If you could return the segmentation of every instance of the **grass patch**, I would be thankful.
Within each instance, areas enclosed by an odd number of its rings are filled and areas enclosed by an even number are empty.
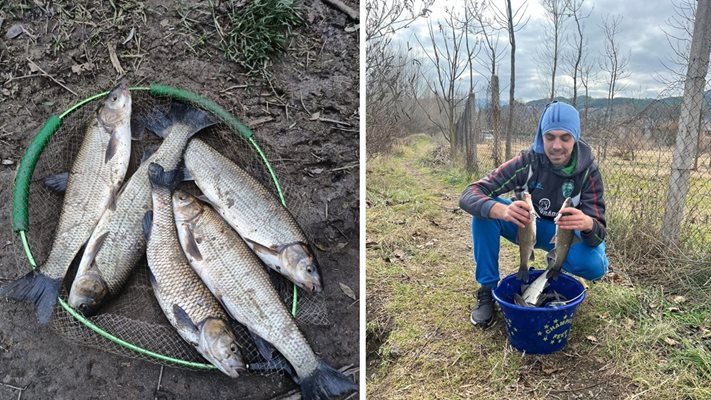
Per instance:
[[[572,393],[583,397],[616,398],[705,399],[711,396],[710,364],[711,350],[711,307],[704,297],[690,293],[680,300],[656,286],[635,285],[623,278],[592,284],[575,317],[568,346],[561,352],[548,356],[522,355],[510,347],[502,320],[485,331],[472,328],[468,320],[476,287],[471,259],[470,216],[456,210],[459,195],[470,181],[462,171],[441,166],[432,167],[435,145],[425,138],[417,138],[401,146],[392,156],[374,158],[368,162],[367,195],[369,207],[366,212],[368,249],[366,278],[369,336],[381,333],[368,352],[368,398],[380,399],[401,398],[565,398]],[[503,242],[500,259],[501,277],[514,272],[518,264],[518,246]],[[542,258],[537,254],[536,266],[541,268]]]

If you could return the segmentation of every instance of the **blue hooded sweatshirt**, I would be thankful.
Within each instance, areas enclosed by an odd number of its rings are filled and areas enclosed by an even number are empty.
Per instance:
[[[606,239],[605,210],[602,179],[592,153],[590,146],[580,138],[580,126],[578,112],[570,105],[560,102],[553,102],[548,105],[542,114],[532,146],[492,171],[484,178],[468,186],[460,198],[459,206],[471,215],[481,218],[489,218],[489,212],[495,203],[493,199],[512,191],[516,194],[526,190],[531,194],[534,207],[540,217],[552,220],[556,215],[566,197],[572,197],[574,206],[593,219],[593,229],[588,232],[581,232],[584,243],[594,248]],[[563,130],[571,134],[576,140],[570,164],[562,168],[555,168],[543,151],[543,134],[551,130]]]

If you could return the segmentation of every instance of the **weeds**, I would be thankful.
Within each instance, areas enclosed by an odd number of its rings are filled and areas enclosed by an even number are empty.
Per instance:
[[[367,254],[368,327],[368,398],[551,398],[576,393],[585,398],[607,398],[710,399],[711,343],[711,308],[698,276],[693,286],[678,276],[699,268],[681,253],[666,264],[662,261],[666,254],[637,232],[648,230],[639,220],[614,218],[609,226],[616,240],[623,238],[636,242],[638,249],[624,248],[622,243],[607,248],[614,260],[616,271],[635,269],[660,278],[630,281],[618,276],[590,286],[586,300],[577,311],[568,345],[563,351],[549,356],[522,355],[509,346],[502,321],[485,331],[473,329],[468,321],[475,284],[472,275],[470,217],[454,211],[459,195],[469,180],[464,172],[437,163],[435,146],[426,138],[417,138],[403,143],[392,156],[375,158],[368,163],[367,197],[370,207],[367,212],[367,239],[371,245]],[[503,241],[499,266],[502,277],[515,271],[518,264],[518,248]],[[637,257],[634,265],[630,265],[627,254]],[[541,257],[537,257],[536,266],[541,267]],[[670,295],[670,286],[679,292]]]

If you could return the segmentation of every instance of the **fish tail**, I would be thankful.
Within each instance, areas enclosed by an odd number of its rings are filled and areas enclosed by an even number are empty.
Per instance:
[[[528,267],[525,263],[521,263],[517,275],[517,279],[522,280],[520,281],[527,282],[528,280],[528,276],[529,274]]]
[[[53,279],[37,271],[31,271],[22,277],[0,288],[0,296],[5,296],[20,301],[32,301],[35,305],[38,320],[40,324],[45,325],[49,323],[60,292],[61,286],[63,279],[59,278]]]
[[[550,279],[555,280],[559,277],[561,272],[561,268],[557,267],[552,267],[554,268],[549,269],[547,273],[547,278]]]
[[[342,373],[326,364],[325,362],[320,361],[317,369],[308,376],[303,378],[300,383],[302,395],[304,400],[329,398],[342,395],[348,392],[357,390],[358,386],[349,378]]]
[[[165,171],[163,167],[156,163],[151,163],[148,169],[149,181],[153,187],[163,187],[167,188],[172,192],[182,180],[181,169],[178,169],[170,171]]]
[[[164,139],[168,134],[167,129],[178,123],[184,124],[190,127],[190,137],[199,131],[219,122],[215,117],[202,110],[185,103],[174,101],[171,106],[170,110],[167,114],[160,110],[156,110],[141,121],[145,127]]]

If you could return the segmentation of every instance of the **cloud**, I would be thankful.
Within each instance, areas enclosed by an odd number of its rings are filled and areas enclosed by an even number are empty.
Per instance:
[[[593,12],[584,22],[587,45],[586,55],[596,66],[597,76],[591,80],[591,95],[605,98],[607,91],[606,73],[598,67],[604,52],[604,33],[602,27],[603,18],[612,13],[621,15],[622,19],[617,36],[622,53],[629,58],[628,75],[616,97],[658,97],[665,88],[656,77],[671,75],[662,63],[669,58],[675,58],[662,29],[673,32],[669,19],[675,12],[672,2],[654,2],[653,8],[648,0],[630,0],[623,2],[616,0],[585,0],[584,8]],[[516,33],[516,99],[525,101],[547,97],[550,87],[551,60],[543,56],[547,25],[544,11],[539,1],[529,0],[526,15],[531,16],[528,24]],[[408,32],[399,32],[397,40],[408,41],[413,48],[428,52],[432,51],[424,18],[412,24]],[[508,38],[505,32],[499,38],[499,48],[503,55],[497,67],[501,84],[502,98],[507,99],[510,73],[510,59]],[[560,60],[556,78],[557,95],[570,95],[572,91],[572,78],[567,77],[571,68],[564,60]],[[567,38],[575,32],[574,20],[570,19],[565,24],[564,38],[560,44],[566,52],[572,52]],[[429,18],[437,29],[436,21],[443,18],[445,14],[443,3],[436,3]],[[478,88],[485,88],[488,77],[477,74]],[[422,50],[414,39],[408,39],[411,35],[417,35],[425,46]],[[478,72],[488,76],[488,71],[479,64],[474,64]],[[516,0],[512,3],[515,10],[522,2]],[[468,85],[468,75],[462,79]]]

